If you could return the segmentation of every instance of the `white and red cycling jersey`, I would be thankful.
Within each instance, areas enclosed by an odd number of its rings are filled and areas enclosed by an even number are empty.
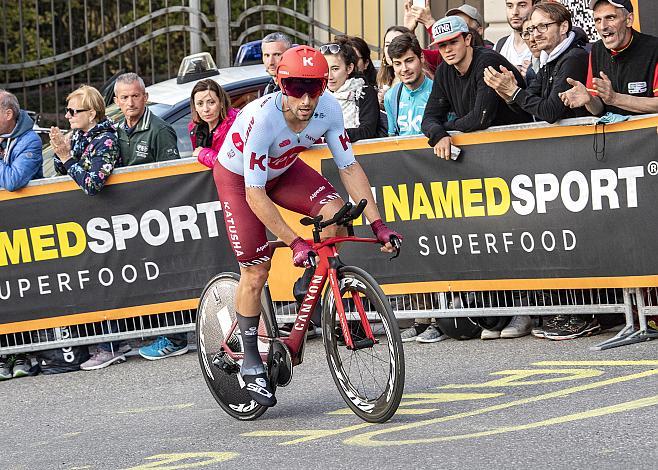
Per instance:
[[[315,170],[298,158],[298,154],[324,137],[340,170],[346,168],[355,162],[351,144],[344,128],[342,112],[339,104],[331,94],[325,93],[320,97],[313,116],[304,130],[297,134],[288,128],[282,109],[282,93],[268,95],[247,105],[238,115],[221,148],[213,170],[213,174],[222,208],[229,243],[240,265],[244,267],[268,262],[271,257],[265,226],[252,211],[246,200],[246,187],[263,188],[274,203],[289,210],[309,216],[316,216],[324,205],[340,197],[329,181]]]
[[[218,160],[221,165],[233,173],[243,176],[247,187],[265,187],[266,183],[284,173],[295,161],[300,153],[324,137],[339,169],[343,169],[355,162],[351,144],[344,127],[342,111],[338,102],[330,93],[323,93],[320,97],[313,116],[306,127],[299,133],[293,132],[286,123],[283,112],[282,93],[278,92],[263,97],[250,103],[240,111],[225,140],[218,155]]]

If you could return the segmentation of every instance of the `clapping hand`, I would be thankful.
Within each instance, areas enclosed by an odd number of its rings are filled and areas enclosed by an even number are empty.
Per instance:
[[[603,102],[609,105],[614,105],[617,94],[613,89],[611,81],[607,75],[602,71],[600,73],[601,78],[593,78],[593,86],[599,98],[601,98]]]
[[[51,127],[49,134],[50,140],[56,154],[60,159],[63,163],[70,159],[70,152],[71,148],[70,141],[70,134],[66,135],[62,134],[61,130],[57,127]]]
[[[497,94],[507,101],[511,98],[519,87],[514,74],[503,66],[500,66],[500,71],[498,71],[492,66],[488,66],[484,71],[484,80],[487,85],[496,91]]]
[[[569,90],[561,93],[558,95],[566,107],[573,108],[577,108],[582,107],[588,104],[592,98],[584,84],[571,78],[567,78],[567,83],[573,87]]]

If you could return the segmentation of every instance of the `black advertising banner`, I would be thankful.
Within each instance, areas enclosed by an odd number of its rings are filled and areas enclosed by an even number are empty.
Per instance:
[[[82,313],[103,311],[143,305],[162,304],[197,298],[208,279],[217,272],[237,269],[237,264],[227,245],[220,205],[210,172],[204,171],[108,185],[95,197],[86,196],[79,189],[8,200],[0,202],[2,226],[0,233],[0,324]]]
[[[507,289],[585,287],[639,287],[658,284],[658,251],[654,249],[658,224],[658,149],[657,117],[600,127],[595,134],[594,126],[531,126],[526,128],[457,135],[454,140],[463,150],[458,162],[437,160],[422,138],[392,139],[355,145],[356,156],[369,177],[383,219],[406,237],[401,256],[392,263],[372,245],[344,245],[343,260],[370,270],[389,293],[438,291],[450,289]],[[222,212],[211,173],[196,163],[172,162],[159,168],[120,170],[98,196],[87,197],[68,179],[32,185],[15,193],[0,192],[0,333],[56,326],[193,308],[204,285],[215,273],[239,269],[226,238]],[[275,256],[270,278],[273,295],[278,301],[290,298],[292,281],[300,274],[291,265],[289,249]],[[302,158],[323,172],[344,195],[335,165],[325,146],[305,153]],[[299,215],[287,215],[287,221],[296,228]],[[371,235],[369,227],[357,227],[357,234]]]
[[[473,280],[587,278],[592,286],[601,285],[597,278],[632,276],[655,276],[658,272],[658,250],[654,250],[658,228],[658,165],[657,158],[658,138],[655,120],[652,127],[629,131],[592,134],[547,138],[540,135],[549,129],[528,130],[520,136],[536,133],[537,140],[512,140],[478,145],[462,145],[462,154],[457,162],[438,160],[429,148],[393,153],[374,153],[357,157],[373,185],[383,220],[405,236],[402,256],[393,263],[385,262],[364,250],[347,247],[344,258],[367,269],[383,284]],[[337,170],[332,160],[322,160],[323,171],[333,183],[337,181]]]

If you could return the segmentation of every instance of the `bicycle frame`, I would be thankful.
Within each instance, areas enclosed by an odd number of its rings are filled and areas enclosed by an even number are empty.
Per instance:
[[[355,344],[352,338],[342,300],[337,271],[342,265],[338,257],[337,244],[347,242],[370,243],[379,243],[378,239],[350,236],[342,236],[338,237],[332,237],[318,243],[307,240],[320,259],[312,276],[308,289],[300,306],[291,332],[289,336],[276,338],[288,348],[291,354],[293,366],[301,364],[303,348],[311,316],[324,290],[328,278],[329,286],[332,290],[336,308],[346,345],[350,349],[357,349],[370,346],[377,343],[367,318],[361,298],[358,294],[352,292],[352,299],[359,314],[362,327],[367,338]],[[242,358],[243,354],[233,352],[227,344],[225,339],[221,348],[232,358],[237,361]],[[237,327],[237,322],[234,322],[231,329],[224,338],[230,338]],[[285,245],[279,241],[269,243],[275,249]],[[259,338],[270,341],[274,338],[259,336]],[[266,354],[261,354],[266,361]]]

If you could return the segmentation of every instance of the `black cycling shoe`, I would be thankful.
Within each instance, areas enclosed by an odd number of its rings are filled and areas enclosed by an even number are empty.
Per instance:
[[[271,407],[276,405],[277,401],[271,388],[266,374],[263,372],[255,375],[242,375],[242,378],[245,383],[245,387],[252,399],[254,399],[260,406]]]

